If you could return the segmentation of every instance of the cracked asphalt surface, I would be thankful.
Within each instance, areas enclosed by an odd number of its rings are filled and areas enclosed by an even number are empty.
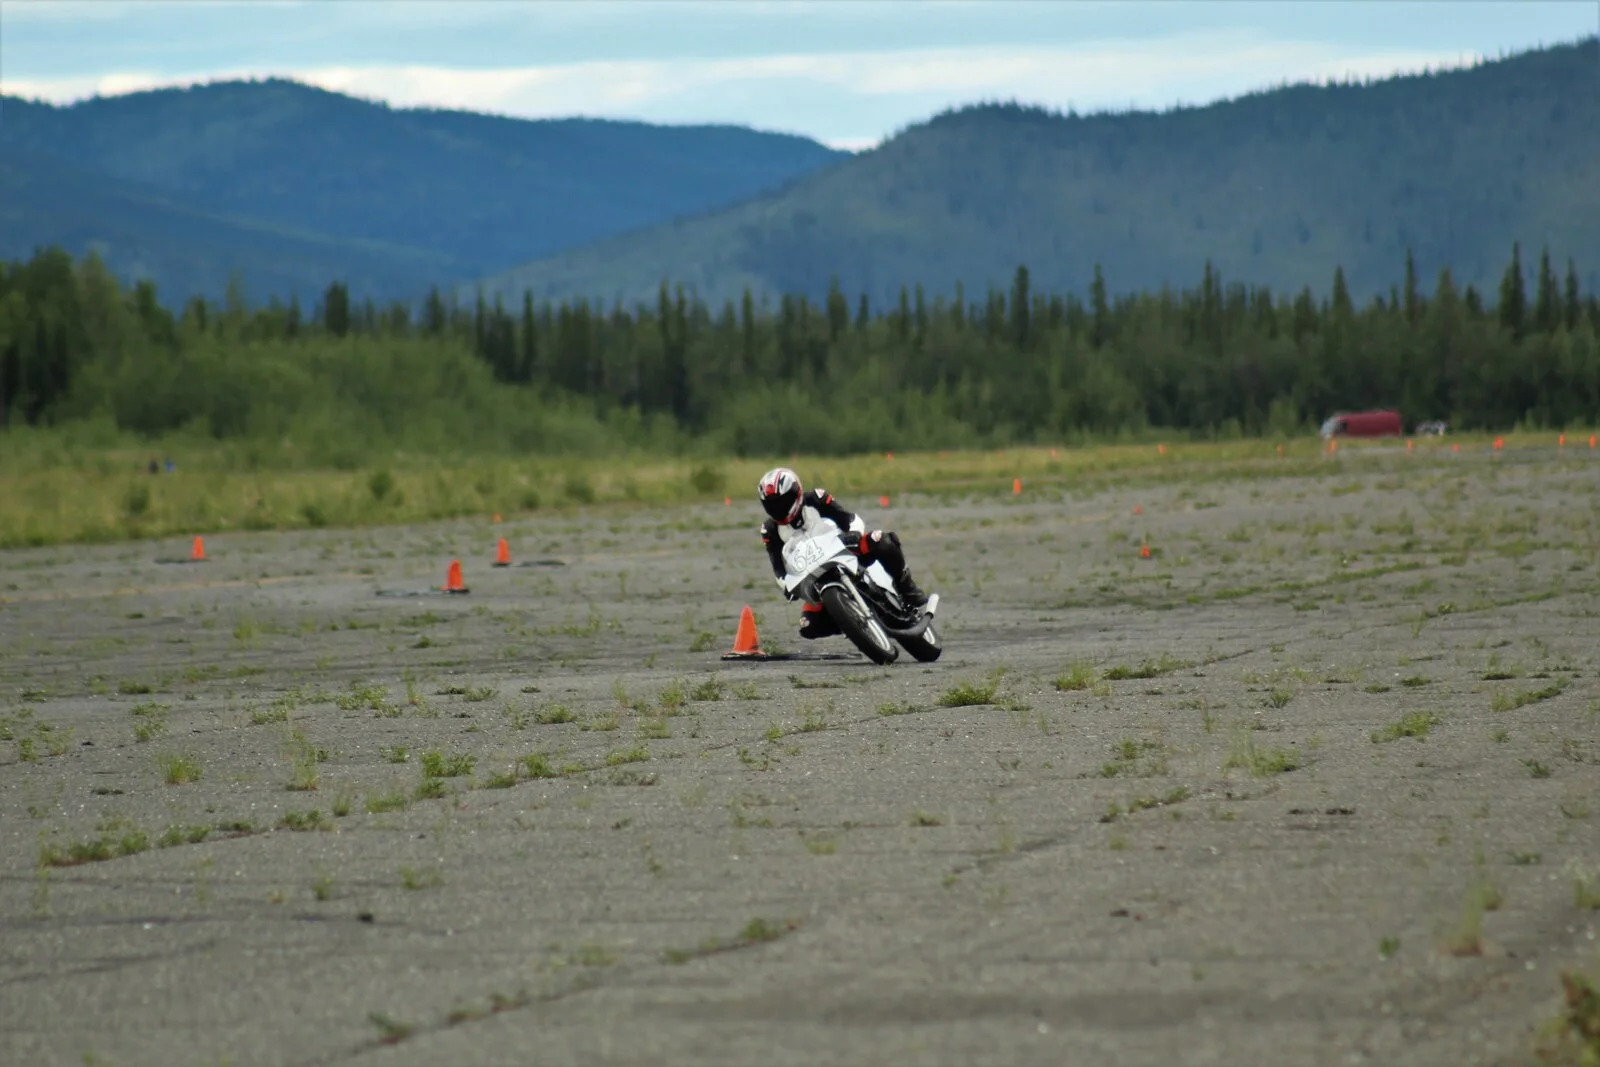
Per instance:
[[[1305,476],[1191,480],[1078,497],[1058,486],[1009,497],[845,502],[901,536],[923,585],[943,594],[944,659],[874,668],[839,639],[802,643],[766,572],[752,507],[596,511],[394,529],[215,536],[204,564],[157,564],[189,547],[150,543],[0,552],[0,1060],[13,1065],[679,1063],[1507,1064],[1525,1062],[1537,1027],[1557,1010],[1561,968],[1595,963],[1600,911],[1578,906],[1581,886],[1600,890],[1596,461],[1587,455],[1412,455],[1350,453]],[[722,661],[743,604],[755,607],[771,662]],[[470,594],[438,593],[450,558],[462,559]],[[497,536],[508,538],[517,566],[490,567]]]

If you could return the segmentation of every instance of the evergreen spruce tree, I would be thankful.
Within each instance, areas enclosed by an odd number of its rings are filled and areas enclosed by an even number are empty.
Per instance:
[[[1090,304],[1091,312],[1090,341],[1093,347],[1101,348],[1109,342],[1111,334],[1111,311],[1108,303],[1106,285],[1101,265],[1097,262],[1094,266],[1093,278],[1090,289]]]
[[[1554,333],[1562,324],[1564,305],[1557,278],[1552,269],[1548,247],[1542,249],[1538,273],[1534,314],[1534,328],[1541,333]]]
[[[1582,314],[1582,306],[1578,278],[1574,261],[1569,257],[1565,278],[1563,307],[1564,305],[1563,323],[1568,331],[1575,330]]]
[[[425,335],[431,337],[441,337],[446,330],[448,319],[447,311],[437,286],[433,286],[430,290],[425,302],[422,328]]]
[[[322,328],[335,337],[344,337],[349,333],[351,324],[348,288],[343,282],[335,281],[328,286],[324,294],[322,312]]]
[[[1407,325],[1414,328],[1417,324],[1421,314],[1422,304],[1418,289],[1418,279],[1412,250],[1408,245],[1406,253],[1403,296],[1404,306],[1404,315]]]
[[[1012,342],[1018,349],[1025,349],[1030,345],[1032,331],[1031,316],[1031,288],[1029,272],[1026,266],[1019,264],[1014,274],[1010,298],[1010,333]]]
[[[515,380],[521,383],[529,383],[533,380],[538,368],[538,330],[531,290],[525,289],[523,295],[520,328],[520,350]]]
[[[1498,312],[1500,325],[1514,338],[1520,339],[1523,335],[1526,316],[1526,292],[1520,256],[1520,243],[1514,243],[1511,263],[1507,267],[1500,284]],[[1473,301],[1474,295],[1469,287],[1469,303]]]

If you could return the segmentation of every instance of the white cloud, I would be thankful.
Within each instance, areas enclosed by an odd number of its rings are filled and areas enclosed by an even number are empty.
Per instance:
[[[172,9],[171,0],[5,0],[2,17],[7,23],[32,22],[66,24],[85,21],[107,21],[141,16]],[[310,0],[208,0],[207,6],[214,9],[276,8],[283,9],[302,7]]]
[[[982,99],[1012,99],[1083,111],[1202,103],[1283,82],[1379,76],[1471,62],[1478,57],[1441,51],[1360,51],[1317,43],[1260,41],[1243,35],[1189,35],[1142,43],[1122,41],[1061,46],[955,48],[766,56],[702,60],[616,60],[472,70],[427,65],[315,66],[297,69],[219,71],[185,78],[132,72],[99,76],[0,81],[4,92],[58,102],[217,79],[278,74],[339,92],[386,101],[395,106],[435,106],[531,117],[582,115],[666,122],[738,122],[766,128],[805,129],[823,141],[858,148],[868,146],[892,130],[947,107]]]

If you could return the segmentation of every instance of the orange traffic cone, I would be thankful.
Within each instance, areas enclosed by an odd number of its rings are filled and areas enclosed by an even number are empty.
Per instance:
[[[747,604],[742,610],[739,620],[732,650],[724,655],[723,659],[765,657],[761,650],[752,609]]]
[[[1020,495],[1022,491],[1022,482],[1020,478],[1014,478],[1013,483],[1013,495]]]
[[[203,538],[197,535],[193,540],[191,554],[191,561],[196,562],[202,562],[206,560]]]
[[[1140,554],[1141,558],[1146,559],[1151,558],[1151,551],[1148,544],[1142,544],[1141,547]]]
[[[455,594],[466,594],[470,592],[463,582],[461,566],[459,560],[452,560],[449,566],[444,592]]]
[[[508,543],[506,539],[502,537],[498,540],[496,557],[493,566],[500,567],[507,567],[511,565],[511,561]]]
[[[885,494],[879,496],[879,506],[886,509],[890,507],[890,500],[889,495]]]

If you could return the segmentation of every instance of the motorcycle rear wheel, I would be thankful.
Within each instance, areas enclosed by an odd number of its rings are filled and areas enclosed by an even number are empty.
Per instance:
[[[861,606],[849,592],[837,586],[831,586],[821,591],[821,600],[829,615],[856,647],[871,660],[880,665],[889,665],[898,657],[898,650],[876,618],[863,610]]]
[[[942,653],[942,643],[931,622],[929,626],[918,636],[910,638],[900,638],[899,642],[911,656],[919,662],[928,663],[937,660]]]

